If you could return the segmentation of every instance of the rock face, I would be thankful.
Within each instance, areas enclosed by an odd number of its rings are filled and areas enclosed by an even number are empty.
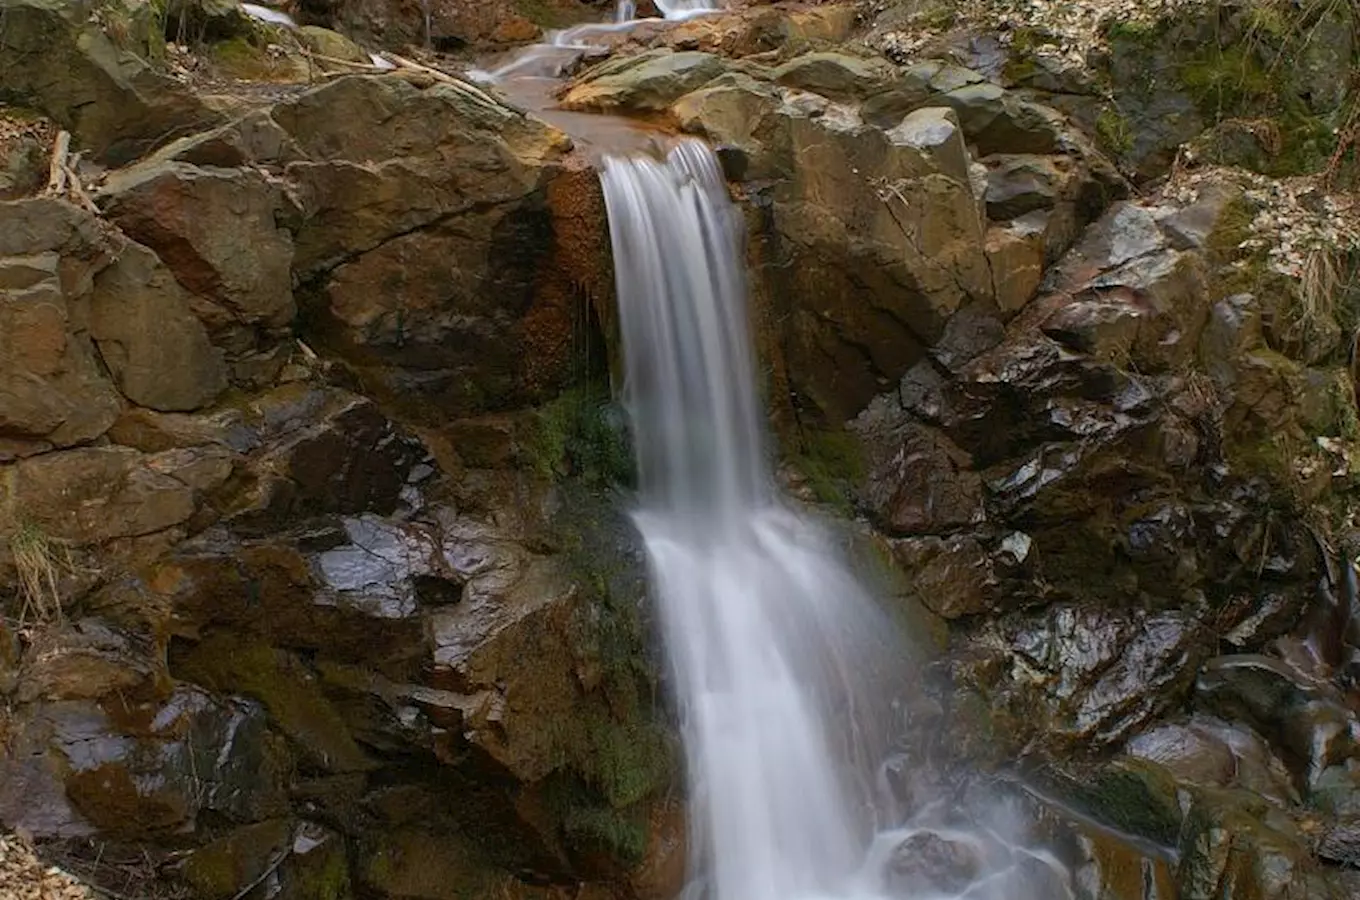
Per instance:
[[[211,103],[166,78],[164,25],[121,15],[133,7],[0,0],[0,101],[30,106],[73,134],[80,191],[42,197],[49,138],[30,128],[0,178],[0,277],[0,823],[31,835],[128,895],[128,865],[193,895],[231,900],[251,890],[288,898],[674,898],[684,875],[684,819],[643,589],[644,562],[615,493],[632,478],[627,439],[609,395],[613,311],[607,231],[597,179],[564,135],[471,84],[428,72],[340,75],[367,52],[322,24],[369,43],[498,46],[533,39],[556,6],[434,0],[427,8],[384,0],[301,0],[301,31],[257,30],[231,1],[169,4],[167,15],[202,28],[213,79],[267,61],[270,84],[213,82]],[[851,38],[855,8],[751,3],[729,13],[620,34],[562,89],[564,106],[640,118],[714,142],[748,221],[750,277],[766,391],[792,488],[851,516],[903,583],[899,602],[939,657],[903,706],[910,732],[882,778],[908,816],[943,789],[956,799],[948,822],[914,818],[885,875],[890,897],[960,891],[995,854],[1015,859],[1014,886],[1038,897],[1280,899],[1351,894],[1360,828],[1360,727],[1353,696],[1360,650],[1352,465],[1357,429],[1349,340],[1356,300],[1344,291],[1311,306],[1254,245],[1261,181],[1232,172],[1149,186],[1179,154],[1186,166],[1231,156],[1260,171],[1283,171],[1329,147],[1314,129],[1350,101],[1332,74],[1352,54],[1345,10],[1322,10],[1307,48],[1242,7],[1218,9],[1216,56],[1199,12],[1102,32],[1107,54],[1075,68],[1022,28],[1005,43],[960,25],[915,51],[878,55]],[[959,824],[997,822],[1032,821],[1049,856],[957,839]],[[1027,791],[969,784],[940,760],[1016,776]],[[1282,81],[1261,82],[1261,52],[1298,49]],[[1296,127],[1279,146],[1241,120],[1250,111]],[[333,60],[324,79],[305,64],[304,48]]]
[[[517,879],[553,884],[636,877],[660,895],[674,893],[675,824],[652,810],[671,786],[673,750],[658,710],[640,610],[640,563],[621,520],[592,493],[550,512],[567,459],[600,459],[583,440],[614,440],[594,405],[537,413],[526,406],[600,370],[578,365],[592,304],[609,280],[601,266],[602,209],[561,205],[592,172],[571,170],[564,136],[462,83],[343,77],[175,142],[98,180],[98,214],[51,197],[0,203],[0,453],[0,559],[7,615],[26,617],[19,637],[2,628],[0,821],[45,842],[88,838],[154,859],[148,875],[187,882],[197,895],[230,898],[267,875],[296,897],[550,895]],[[428,445],[391,416],[400,409],[428,428]],[[470,417],[510,410],[504,428]],[[507,520],[511,496],[528,508]],[[387,406],[347,388],[361,383]],[[499,435],[480,452],[475,435]]]

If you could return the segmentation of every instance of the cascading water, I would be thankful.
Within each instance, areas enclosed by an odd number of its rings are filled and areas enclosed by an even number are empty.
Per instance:
[[[739,220],[713,153],[698,142],[683,142],[662,162],[647,158],[606,158],[602,174],[613,246],[627,381],[625,393],[637,451],[641,503],[635,519],[646,545],[682,718],[690,785],[694,893],[715,900],[789,900],[872,895],[857,885],[873,818],[854,786],[853,762],[878,752],[867,728],[887,725],[867,684],[888,626],[818,528],[781,503],[768,465],[747,322]]]
[[[595,41],[602,35],[630,30],[645,22],[657,20],[637,18],[637,0],[618,0],[613,22],[589,23],[546,33],[544,42],[530,46],[500,66],[490,71],[476,70],[469,73],[474,79],[493,83],[516,77],[541,78],[556,78],[583,52],[600,48]],[[720,10],[725,0],[654,0],[663,20],[677,21]]]

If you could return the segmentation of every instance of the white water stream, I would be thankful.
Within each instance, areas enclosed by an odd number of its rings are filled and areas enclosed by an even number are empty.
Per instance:
[[[739,218],[730,200],[715,156],[700,142],[682,142],[662,162],[643,157],[606,159],[602,176],[612,236],[627,381],[625,392],[639,463],[641,506],[635,518],[646,544],[681,711],[689,778],[695,890],[713,900],[799,900],[848,895],[858,877],[872,823],[865,801],[856,796],[849,760],[864,760],[874,749],[864,727],[886,724],[866,686],[886,624],[819,530],[781,503],[769,468],[748,330]],[[849,748],[830,731],[833,721],[854,737]]]
[[[488,83],[496,83],[512,78],[557,78],[583,53],[603,47],[597,40],[604,35],[631,30],[644,23],[658,20],[651,18],[637,18],[635,0],[619,0],[613,21],[602,23],[589,23],[546,33],[544,41],[517,52],[510,59],[494,69],[469,71],[469,77]],[[655,0],[655,5],[665,21],[678,21],[721,10],[724,0]]]
[[[822,530],[781,501],[769,466],[747,317],[741,218],[731,201],[716,157],[703,143],[682,140],[664,159],[606,156],[602,172],[613,249],[626,378],[624,394],[638,459],[640,506],[634,518],[644,540],[681,718],[689,785],[691,874],[685,900],[873,900],[935,897],[1056,900],[1069,896],[1066,873],[1050,855],[1023,849],[996,815],[981,829],[963,830],[949,804],[935,803],[904,826],[875,815],[872,779],[895,727],[886,689],[894,662],[905,657],[892,628]],[[967,864],[924,890],[909,884],[930,848],[943,846]],[[1038,871],[1045,886],[1027,888],[1025,872]]]

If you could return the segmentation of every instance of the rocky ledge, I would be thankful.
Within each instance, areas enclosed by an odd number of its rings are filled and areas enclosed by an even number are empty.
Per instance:
[[[614,359],[609,243],[595,175],[570,137],[456,73],[542,30],[607,12],[573,3],[505,4],[295,3],[293,25],[262,21],[233,2],[0,2],[0,688],[0,820],[68,870],[120,896],[242,898],[674,897],[684,865],[683,816],[674,744],[627,507],[628,439],[608,391]],[[1355,336],[1354,101],[1348,82],[1327,78],[1357,56],[1351,10],[1267,2],[1043,5],[993,1],[959,10],[924,4],[737,4],[724,14],[619,34],[576,62],[556,101],[565,109],[626,118],[658,135],[694,133],[717,145],[746,216],[763,382],[790,492],[851,528],[916,642],[921,687],[888,778],[908,812],[927,790],[1011,794],[1074,877],[1062,890],[1090,899],[1346,897],[1357,892],[1360,742],[1355,687],[1357,581]],[[903,895],[949,885],[968,854],[914,841],[899,850],[893,885]]]

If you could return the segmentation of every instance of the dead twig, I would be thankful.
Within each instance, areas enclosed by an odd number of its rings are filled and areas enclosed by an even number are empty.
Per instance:
[[[55,194],[64,194],[68,169],[67,165],[71,136],[66,130],[60,130],[55,140],[49,167],[49,176],[47,186],[47,192]]]
[[[260,875],[236,893],[230,900],[242,900],[278,869],[290,854],[289,848],[285,848],[277,853],[270,863]]]
[[[488,108],[500,112],[506,112],[509,108],[488,94],[468,82],[440,70],[419,63],[394,53],[388,53],[383,56],[398,67],[420,72],[452,87],[463,95]]]

